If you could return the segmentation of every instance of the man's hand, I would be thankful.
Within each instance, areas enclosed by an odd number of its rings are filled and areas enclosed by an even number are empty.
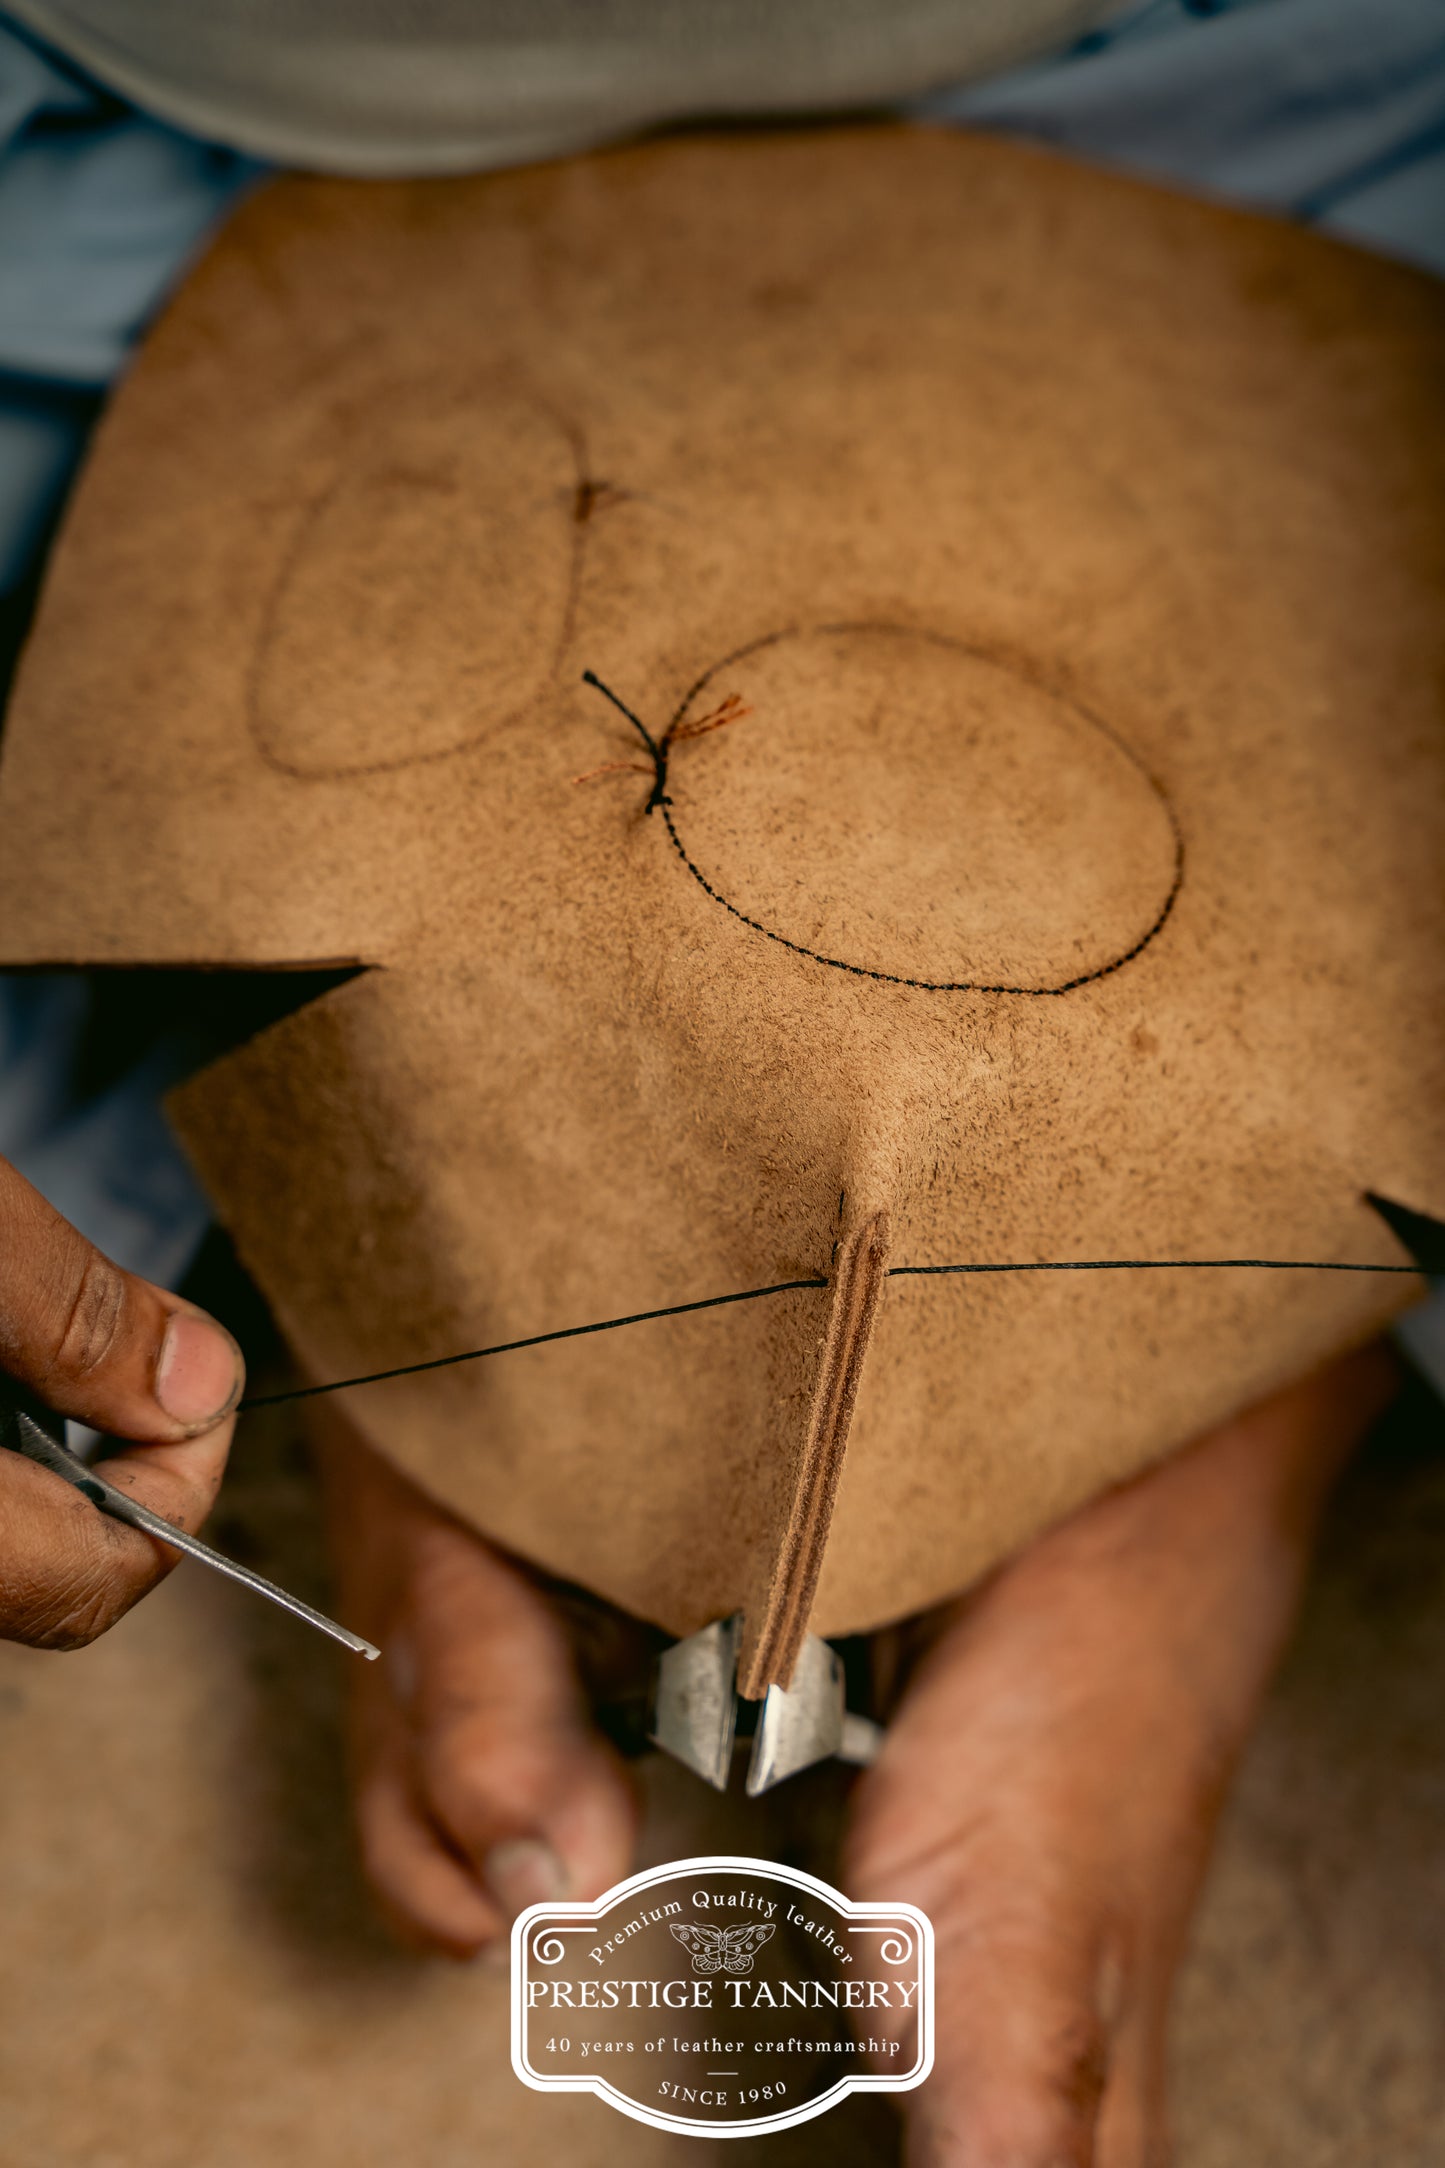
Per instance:
[[[56,1411],[139,1447],[106,1460],[106,1478],[179,1527],[195,1532],[210,1509],[221,1480],[245,1375],[239,1350],[225,1329],[195,1307],[114,1265],[63,1219],[9,1163],[0,1158],[0,1368]],[[0,1451],[0,1637],[53,1649],[79,1648],[103,1633],[170,1570],[179,1554],[102,1514],[61,1478],[8,1451]]]

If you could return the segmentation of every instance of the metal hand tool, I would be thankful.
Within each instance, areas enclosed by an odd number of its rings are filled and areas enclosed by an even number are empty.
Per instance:
[[[215,1551],[194,1536],[174,1526],[107,1481],[68,1449],[64,1442],[64,1421],[10,1381],[0,1379],[0,1447],[17,1453],[57,1475],[82,1493],[99,1511],[182,1552],[269,1599],[354,1652],[374,1661],[380,1653],[376,1647],[253,1571]]]
[[[843,1663],[834,1648],[816,1636],[806,1637],[789,1689],[771,1685],[758,1712],[746,1782],[748,1796],[756,1796],[821,1760],[835,1757],[862,1766],[876,1758],[883,1727],[846,1709]],[[741,1640],[742,1614],[709,1625],[664,1652],[657,1662],[648,1737],[720,1791],[728,1787],[737,1727],[736,1669]]]

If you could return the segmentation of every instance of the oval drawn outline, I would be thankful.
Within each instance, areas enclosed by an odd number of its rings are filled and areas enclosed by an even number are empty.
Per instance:
[[[662,815],[671,843],[689,873],[710,898],[746,926],[803,958],[859,977],[921,991],[1054,998],[1110,976],[1142,954],[1166,926],[1181,890],[1186,852],[1181,825],[1169,796],[1132,747],[1119,734],[1072,696],[1022,670],[1014,657],[1004,665],[1071,709],[1081,722],[1107,739],[1145,783],[1165,817],[1173,843],[1173,863],[1170,884],[1152,921],[1128,948],[1103,964],[1054,985],[1024,986],[965,980],[932,980],[906,976],[825,954],[798,942],[745,912],[716,887],[692,858],[679,831],[671,801],[662,790],[654,793],[653,802]],[[889,623],[864,620],[785,628],[745,644],[705,671],[685,694],[668,728],[675,729],[699,695],[718,674],[763,649],[806,634],[876,633],[928,641],[996,666],[1002,661],[998,653],[949,635]]]

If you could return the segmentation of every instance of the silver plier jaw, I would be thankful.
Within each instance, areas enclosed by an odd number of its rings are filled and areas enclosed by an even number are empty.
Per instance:
[[[727,1790],[738,1729],[737,1667],[742,1637],[742,1613],[735,1613],[674,1644],[658,1658],[654,1675],[648,1736],[652,1742],[719,1790]],[[771,1684],[758,1711],[746,1779],[746,1793],[752,1798],[823,1760],[837,1758],[860,1765],[873,1761],[883,1736],[880,1725],[847,1711],[843,1661],[827,1642],[811,1635],[805,1640],[789,1689]]]

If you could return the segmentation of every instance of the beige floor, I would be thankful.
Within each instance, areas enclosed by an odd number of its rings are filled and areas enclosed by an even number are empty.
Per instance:
[[[516,2083],[507,2064],[505,1986],[494,1973],[421,1964],[392,1953],[370,1922],[349,1851],[337,1740],[338,1663],[320,1640],[194,1567],[188,1567],[95,1649],[67,1658],[0,1649],[0,2160],[17,2168],[468,2168],[483,2162],[658,2168],[706,2149],[629,2123],[592,2100],[533,2096]],[[1445,2157],[1445,1435],[1434,1416],[1395,1425],[1358,1468],[1335,1514],[1310,1613],[1244,1775],[1212,1884],[1179,2011],[1177,2059],[1182,2168],[1422,2168]],[[253,1421],[212,1533],[304,1592],[321,1593],[307,1486],[288,1425]],[[888,2162],[893,2156],[891,2118],[877,2101],[856,2103],[792,2135],[730,2146],[729,2167]],[[661,1786],[647,1842],[654,1857],[710,1847],[715,1830],[686,1824],[691,1779]],[[768,1850],[765,1831],[728,1836],[741,1849]]]

